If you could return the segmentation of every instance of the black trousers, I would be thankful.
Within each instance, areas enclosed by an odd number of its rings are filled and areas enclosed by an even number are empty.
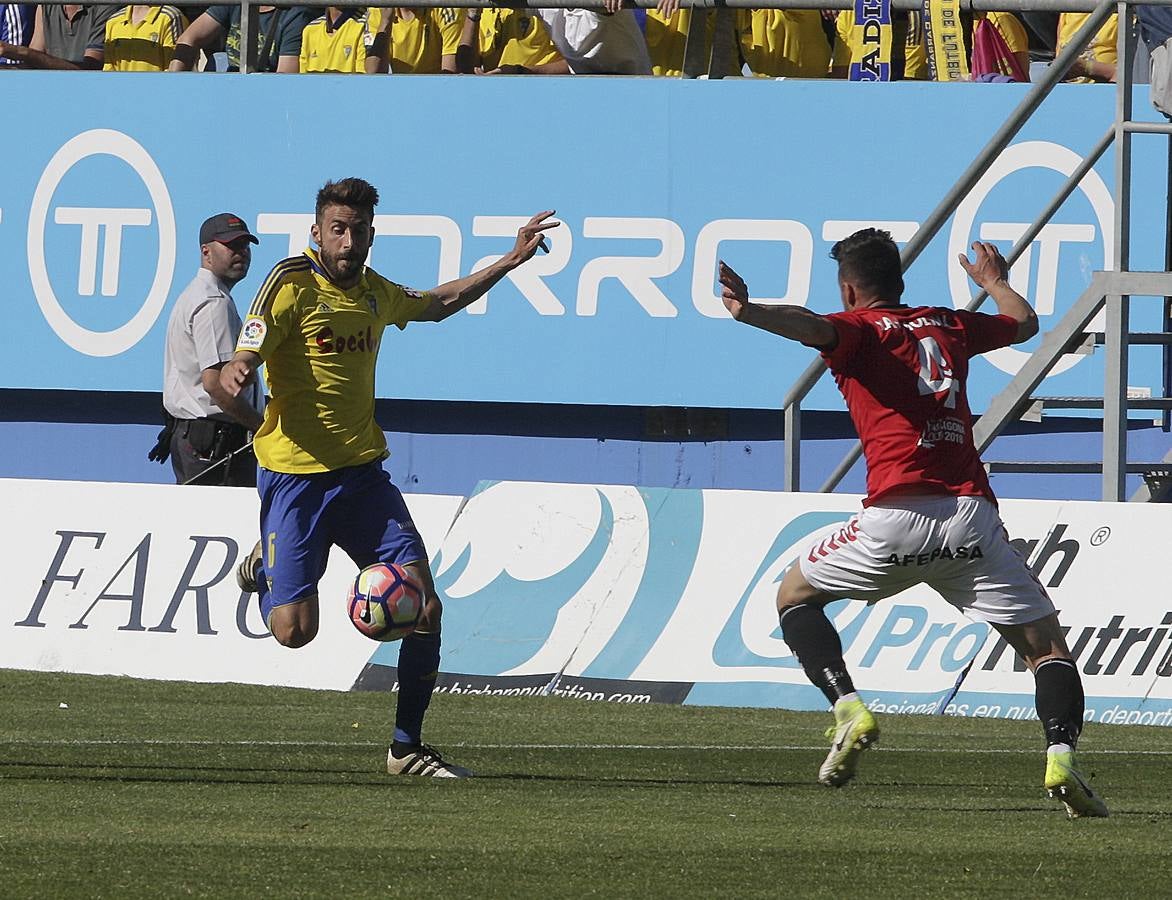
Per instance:
[[[241,425],[210,419],[178,420],[171,440],[170,456],[177,483],[255,487],[257,482],[257,462],[251,448],[242,449],[248,440],[247,430]],[[219,463],[230,455],[230,461]]]

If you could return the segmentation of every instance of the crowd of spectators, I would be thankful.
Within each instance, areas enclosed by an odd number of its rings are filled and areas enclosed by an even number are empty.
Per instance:
[[[265,72],[539,74],[611,74],[680,76],[693,11],[679,8],[678,0],[661,0],[656,10],[623,9],[622,0],[606,0],[605,9],[598,9],[253,7],[259,25],[254,69]],[[0,68],[97,69],[120,71],[233,71],[239,68],[241,6],[233,4],[206,7],[0,4]],[[843,78],[863,50],[852,12],[762,9],[731,11],[735,42],[726,74],[779,78]],[[1088,15],[1071,13],[1019,17],[1004,11],[963,15],[967,46],[994,47],[997,53],[973,53],[973,80],[1028,81],[1032,57],[1059,52],[1074,36]],[[921,14],[895,13],[892,66],[895,79],[930,80]],[[1115,80],[1117,20],[1113,14],[1066,73],[1067,81],[1102,82]],[[712,50],[718,11],[705,9],[706,55]]]

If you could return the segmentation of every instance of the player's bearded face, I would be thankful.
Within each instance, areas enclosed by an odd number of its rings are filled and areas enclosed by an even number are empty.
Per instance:
[[[312,230],[313,239],[319,245],[322,264],[333,281],[343,287],[351,286],[358,281],[374,238],[372,216],[365,211],[343,206],[328,206],[322,213],[321,221],[315,223]]]

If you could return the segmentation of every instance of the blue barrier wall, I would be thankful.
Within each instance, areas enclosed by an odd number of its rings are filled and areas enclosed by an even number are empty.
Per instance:
[[[407,399],[772,408],[810,358],[808,351],[733,324],[716,298],[714,263],[722,256],[742,271],[756,295],[832,311],[838,302],[829,246],[862,222],[886,222],[905,240],[1022,96],[1023,86],[899,84],[863,87],[841,83],[755,80],[347,78],[144,75],[117,79],[97,73],[14,73],[6,80],[9,121],[22,122],[20,145],[5,142],[0,252],[15,340],[3,360],[3,387],[157,391],[166,309],[198,265],[197,228],[208,213],[231,208],[254,223],[262,238],[249,279],[236,289],[244,305],[272,263],[305,246],[315,190],[328,178],[364,175],[384,193],[371,264],[395,280],[421,288],[466,273],[509,247],[520,217],[553,207],[566,224],[551,236],[551,252],[493,291],[486,302],[440,327],[422,324],[386,341],[380,363],[380,395]],[[1009,242],[1021,232],[1111,121],[1115,95],[1106,86],[1063,86],[1046,104],[910,273],[909,301],[963,304],[971,292],[954,256],[977,237]],[[1067,307],[1104,263],[1112,215],[1109,156],[1078,190],[1015,273],[1047,323]],[[1137,140],[1134,268],[1162,265],[1164,157],[1159,140]],[[1022,359],[1012,348],[974,364],[970,396],[980,409]],[[1079,358],[1045,386],[1053,394],[1086,394],[1101,382],[1098,358]],[[1132,384],[1158,387],[1158,365],[1133,366]],[[839,408],[829,381],[814,391],[810,408]]]
[[[423,403],[405,426],[400,406],[386,416],[397,475],[408,489],[466,493],[480,478],[603,481],[669,486],[769,488],[781,484],[781,434],[770,415],[812,352],[731,323],[717,302],[712,270],[719,256],[741,269],[757,295],[831,312],[838,303],[829,246],[861,223],[882,222],[905,240],[1022,96],[1021,85],[877,85],[739,80],[336,78],[9,73],[11,121],[23,122],[21,144],[3,143],[0,247],[12,340],[0,363],[0,388],[26,389],[37,414],[0,407],[0,475],[166,481],[167,472],[140,459],[153,440],[150,411],[160,384],[163,335],[170,304],[198,266],[197,226],[209,213],[230,208],[253,222],[262,239],[249,277],[235,292],[243,308],[273,262],[305,246],[314,193],[325,179],[361,174],[383,193],[372,265],[396,280],[421,288],[470,271],[508,247],[518,219],[552,206],[563,221],[550,248],[478,306],[440,326],[420,325],[389,337],[380,361],[378,395]],[[1100,86],[1061,86],[908,275],[909,302],[963,303],[969,294],[954,255],[978,237],[1010,244],[1112,120],[1113,90]],[[1107,257],[1112,209],[1109,154],[1014,271],[1047,326],[1061,314]],[[1133,267],[1159,268],[1163,259],[1165,163],[1161,140],[1136,138]],[[1077,422],[1023,433],[998,458],[1097,458],[1100,437]],[[812,422],[804,486],[815,488],[850,444],[841,417]],[[733,411],[722,428],[659,434],[647,426],[647,407],[717,407]],[[1097,480],[1001,478],[997,488],[1008,496],[1098,496]],[[1049,394],[1093,394],[1101,389],[1100,357],[1076,357],[1042,388]],[[1009,350],[973,363],[971,395],[979,411],[1022,358]],[[1160,353],[1143,348],[1134,355],[1129,384],[1161,391]],[[556,404],[580,426],[570,434],[524,424],[549,410],[533,404]],[[1157,458],[1168,448],[1167,435],[1149,427],[1135,434],[1139,456]],[[834,385],[825,380],[808,400],[808,410],[842,410]],[[1155,305],[1136,304],[1133,328],[1157,328]],[[85,392],[82,410],[62,414],[57,390]],[[459,401],[493,402],[479,414]]]
[[[782,490],[784,445],[780,412],[755,410],[697,411],[662,409],[379,401],[377,414],[386,429],[391,456],[387,466],[403,491],[468,496],[480,480],[527,480],[570,483],[602,482],[656,487]],[[170,465],[160,466],[145,459],[157,431],[158,395],[132,396],[95,393],[0,392],[0,477],[167,483],[173,480]],[[1097,420],[1065,418],[1039,424],[1019,423],[996,441],[986,458],[1004,460],[1101,460],[1102,433]],[[808,412],[803,416],[803,489],[816,490],[853,445],[853,430],[844,413]],[[1096,500],[1102,496],[1100,475],[995,474],[990,478],[999,497]],[[1132,459],[1159,460],[1170,449],[1169,435],[1151,423],[1133,422],[1129,442]],[[844,491],[864,493],[863,466],[858,463],[839,487]],[[1129,477],[1129,492],[1139,487],[1139,476]],[[680,434],[691,418],[694,435]]]

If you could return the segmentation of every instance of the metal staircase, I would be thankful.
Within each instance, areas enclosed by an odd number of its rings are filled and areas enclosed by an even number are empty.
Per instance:
[[[992,401],[973,429],[978,450],[984,452],[1005,427],[1021,418],[1037,421],[1049,409],[1103,409],[1103,462],[995,461],[987,464],[991,472],[1102,473],[1102,499],[1125,500],[1127,474],[1143,474],[1145,485],[1130,498],[1137,501],[1172,501],[1172,450],[1161,460],[1129,462],[1126,446],[1130,410],[1161,411],[1164,430],[1169,431],[1172,406],[1172,273],[1129,271],[1131,192],[1131,138],[1136,133],[1169,135],[1169,167],[1172,172],[1172,123],[1132,122],[1133,70],[1137,37],[1134,27],[1119,27],[1118,79],[1115,121],[1006,257],[1011,266],[1024,252],[1107,149],[1115,143],[1115,222],[1111,271],[1096,272],[1086,290],[1008,384]],[[1084,44],[1114,10],[1122,23],[1130,22],[1129,4],[1103,0],[1043,77],[1030,91],[905,247],[901,255],[904,269],[908,268],[1061,77]],[[1073,352],[1089,353],[1101,345],[1106,355],[1103,397],[1036,397],[1033,392],[1064,355]],[[800,403],[826,369],[820,359],[808,368],[785,398],[785,490],[800,490]],[[1164,347],[1163,397],[1129,397],[1127,387],[1128,350],[1134,345],[1155,345]],[[1163,332],[1131,333],[1129,325],[1132,298],[1159,298],[1163,303]],[[822,486],[821,492],[833,491],[861,455],[861,447],[857,443]],[[1165,269],[1172,269],[1172,203],[1170,199],[1167,243]],[[1096,316],[1105,309],[1106,328],[1091,331]],[[977,309],[988,296],[981,291],[966,308]]]
[[[1172,397],[1138,398],[1128,397],[1127,381],[1128,348],[1135,344],[1158,344],[1172,347],[1172,333],[1130,333],[1127,326],[1130,303],[1134,297],[1159,297],[1167,304],[1165,297],[1172,295],[1172,272],[1097,272],[1084,292],[1056,326],[1044,336],[1041,346],[993,400],[974,428],[974,439],[979,452],[984,452],[1007,424],[1020,418],[1040,418],[1046,409],[1103,409],[1103,462],[1028,462],[988,461],[989,472],[1103,473],[1103,500],[1125,500],[1126,474],[1135,473],[1168,481],[1172,466],[1168,458],[1159,461],[1128,463],[1126,441],[1129,410],[1146,409],[1172,412]],[[1102,343],[1107,354],[1104,397],[1059,397],[1035,396],[1033,392],[1053,367],[1067,352],[1086,352]],[[1107,330],[1101,332],[1087,331],[1092,321],[1106,307]],[[1131,499],[1158,500],[1163,492],[1148,490],[1146,495],[1136,495]]]

